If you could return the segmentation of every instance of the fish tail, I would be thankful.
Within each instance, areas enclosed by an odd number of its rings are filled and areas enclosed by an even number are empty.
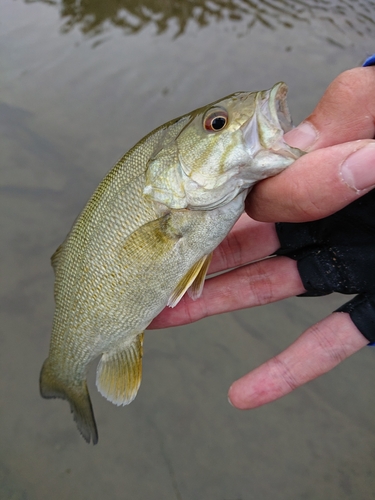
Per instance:
[[[88,444],[92,440],[94,446],[98,441],[98,433],[88,390],[86,380],[82,380],[79,384],[76,383],[68,385],[59,379],[54,370],[48,357],[43,365],[40,376],[40,392],[43,398],[60,398],[68,401],[79,431]]]

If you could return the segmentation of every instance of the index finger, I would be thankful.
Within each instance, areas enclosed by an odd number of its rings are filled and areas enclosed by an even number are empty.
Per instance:
[[[274,253],[280,247],[280,243],[276,232],[275,225],[271,223],[265,223],[253,220],[246,214],[242,214],[224,241],[215,249],[208,273],[209,275],[218,272],[241,266],[248,263],[265,258]]]
[[[296,160],[291,166],[276,176],[259,182],[250,193],[246,200],[246,210],[250,217],[264,222],[304,222],[321,219],[336,212],[366,193],[375,187],[375,140],[361,140],[337,145],[313,151]]]

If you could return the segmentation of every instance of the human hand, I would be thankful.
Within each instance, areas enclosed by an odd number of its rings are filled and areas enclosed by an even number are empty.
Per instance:
[[[210,273],[241,267],[207,280],[202,297],[194,302],[186,295],[175,309],[166,309],[150,324],[152,329],[189,323],[210,315],[268,303],[304,293],[306,289],[301,278],[296,261],[284,256],[253,262],[275,253],[281,246],[274,222],[304,222],[328,217],[375,188],[375,140],[375,92],[375,68],[356,68],[342,74],[332,82],[313,113],[298,127],[284,136],[289,144],[309,152],[276,177],[264,180],[255,186],[246,202],[246,211],[250,217],[243,215],[226,239],[214,253]],[[326,372],[368,343],[347,313],[335,312],[307,330],[285,351],[235,382],[230,389],[229,398],[234,406],[244,409],[254,408],[285,395],[295,388]]]

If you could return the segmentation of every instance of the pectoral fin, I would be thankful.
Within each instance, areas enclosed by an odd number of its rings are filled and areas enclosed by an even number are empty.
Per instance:
[[[132,402],[138,391],[141,382],[142,370],[143,333],[139,333],[130,344],[128,341],[125,345],[121,345],[112,351],[105,352],[100,360],[97,370],[96,384],[99,391],[103,396],[111,402],[117,405],[126,405]]]
[[[195,279],[192,284],[188,290],[189,295],[194,301],[201,296],[203,289],[208,268],[212,259],[212,252],[210,254],[204,257],[204,261]]]
[[[212,253],[203,257],[193,265],[193,266],[189,271],[180,281],[170,297],[167,305],[170,307],[175,307],[189,288],[189,294],[193,300],[197,299],[201,294],[203,289],[204,283],[208,268],[212,258]]]

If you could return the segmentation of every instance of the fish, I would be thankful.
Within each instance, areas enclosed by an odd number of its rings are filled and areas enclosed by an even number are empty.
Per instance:
[[[55,276],[54,290],[55,308],[49,353],[40,373],[40,393],[45,398],[60,398],[68,401],[79,431],[87,442],[98,443],[98,433],[86,379],[90,363],[100,356],[96,374],[97,389],[108,400],[116,405],[127,405],[136,397],[141,381],[144,330],[166,306],[175,307],[187,291],[194,300],[201,295],[213,251],[227,235],[244,210],[244,200],[254,184],[263,179],[277,174],[294,162],[303,152],[286,144],[282,136],[293,127],[286,99],[287,85],[280,81],[270,89],[256,92],[237,92],[166,123],[152,131],[125,154],[105,176],[74,223],[70,232],[51,258]]]

